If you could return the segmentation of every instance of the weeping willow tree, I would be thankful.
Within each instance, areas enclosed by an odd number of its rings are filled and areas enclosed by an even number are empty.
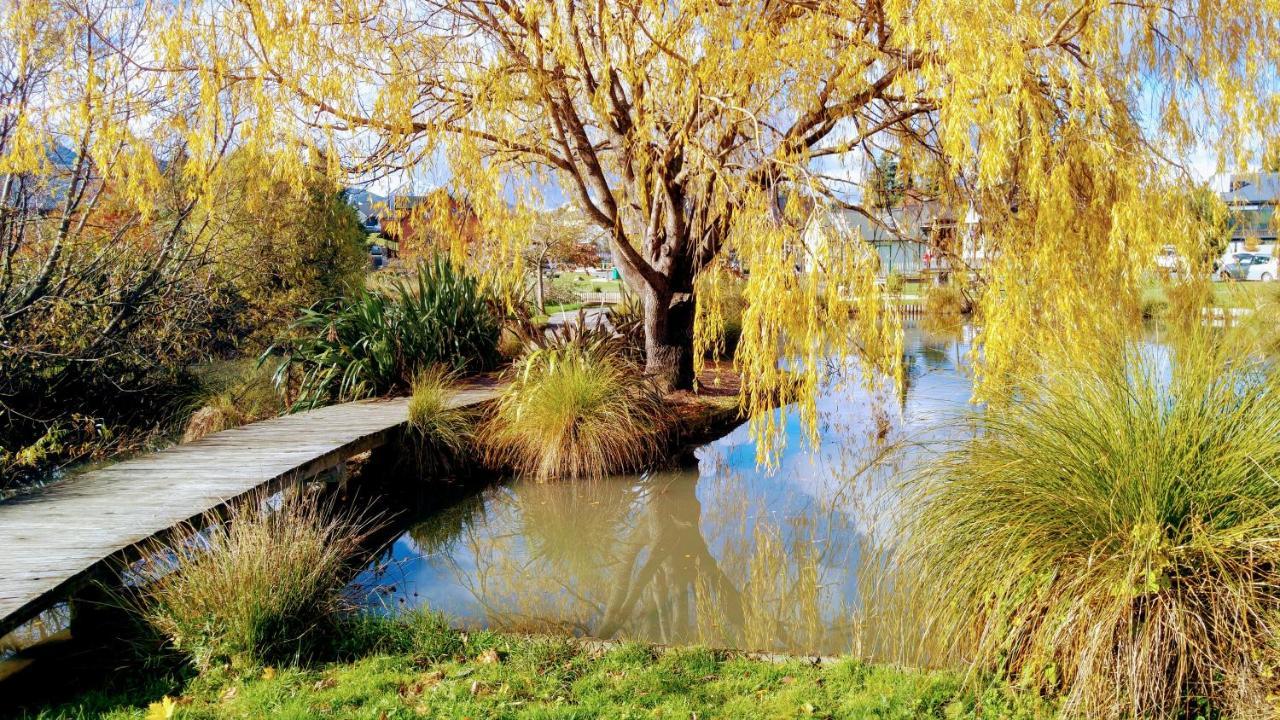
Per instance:
[[[544,190],[556,187],[606,234],[626,284],[644,300],[647,370],[673,388],[690,387],[704,347],[714,344],[730,266],[747,270],[740,364],[745,409],[760,410],[790,382],[786,369],[817,368],[830,355],[860,354],[868,371],[899,376],[900,324],[875,287],[877,255],[855,236],[844,243],[806,243],[803,232],[814,212],[840,207],[882,222],[882,215],[862,204],[868,159],[896,163],[897,173],[951,217],[979,216],[983,266],[980,396],[994,397],[1049,333],[1087,344],[1097,328],[1136,319],[1138,279],[1161,245],[1173,242],[1192,258],[1205,231],[1187,199],[1190,157],[1215,156],[1219,168],[1248,166],[1275,134],[1280,3],[1237,0],[1152,0],[1145,2],[972,0],[616,0],[174,0],[127,9],[160,17],[152,48],[138,64],[199,79],[201,104],[193,117],[228,117],[228,124],[183,127],[193,146],[209,147],[220,129],[233,127],[237,147],[275,152],[271,175],[297,178],[320,161],[336,176],[371,178],[429,167],[475,210],[484,249],[465,253],[471,263],[515,277]],[[817,371],[801,373],[802,404],[812,425]],[[433,216],[448,231],[447,212]]]

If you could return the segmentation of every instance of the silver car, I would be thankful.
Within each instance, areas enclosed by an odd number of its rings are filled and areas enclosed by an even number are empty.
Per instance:
[[[1218,277],[1223,280],[1252,281],[1261,281],[1268,282],[1274,280],[1280,272],[1277,267],[1277,259],[1268,254],[1241,252],[1233,255],[1230,261],[1221,266],[1218,272]]]

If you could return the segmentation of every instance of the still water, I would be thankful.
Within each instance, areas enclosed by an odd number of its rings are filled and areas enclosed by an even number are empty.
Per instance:
[[[878,659],[924,662],[927,630],[911,617],[913,590],[885,580],[877,549],[893,537],[894,498],[901,480],[930,452],[928,441],[963,431],[971,385],[966,365],[971,330],[930,331],[909,327],[905,337],[906,391],[900,394],[889,385],[868,391],[855,372],[831,374],[820,402],[819,441],[815,447],[805,439],[797,411],[784,409],[787,442],[774,470],[756,466],[756,448],[745,425],[696,450],[696,466],[582,483],[513,482],[497,486],[412,525],[356,582],[369,608],[388,611],[423,606],[448,614],[458,625],[752,649],[827,654],[851,652]]]

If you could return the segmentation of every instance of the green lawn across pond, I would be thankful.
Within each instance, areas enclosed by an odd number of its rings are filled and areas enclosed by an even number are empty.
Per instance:
[[[573,294],[608,292],[620,292],[623,284],[617,280],[600,280],[584,273],[564,272],[555,277],[551,281],[555,286]]]
[[[166,698],[117,696],[96,692],[27,717],[54,718],[106,717],[111,719],[164,717],[191,718],[361,718],[376,720],[400,718],[700,718],[1051,718],[1052,709],[1042,701],[1004,689],[964,690],[956,674],[907,670],[844,659],[821,667],[800,659],[772,662],[702,648],[662,649],[637,644],[607,647],[561,638],[515,636],[487,632],[461,633],[427,622],[428,627],[406,630],[388,647],[355,655],[350,661],[298,667],[261,668],[239,679],[195,677]]]
[[[1252,307],[1258,302],[1273,299],[1280,299],[1280,284],[1273,282],[1214,282],[1213,287],[1215,303],[1220,307]]]

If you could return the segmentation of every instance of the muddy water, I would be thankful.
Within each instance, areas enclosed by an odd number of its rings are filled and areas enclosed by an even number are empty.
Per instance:
[[[929,440],[966,432],[963,420],[971,387],[966,366],[970,330],[940,332],[909,328],[904,346],[908,373],[905,394],[887,385],[869,392],[854,373],[832,372],[821,401],[818,445],[808,444],[795,409],[783,409],[787,441],[775,469],[757,466],[755,446],[745,425],[697,450],[695,467],[581,483],[510,482],[414,523],[357,581],[369,607],[388,610],[424,606],[447,613],[460,625],[522,631],[548,631],[600,637],[809,653],[855,652],[870,658],[934,664],[926,630],[913,613],[922,590],[885,577],[878,549],[894,535],[894,506],[900,480],[929,453]]]

